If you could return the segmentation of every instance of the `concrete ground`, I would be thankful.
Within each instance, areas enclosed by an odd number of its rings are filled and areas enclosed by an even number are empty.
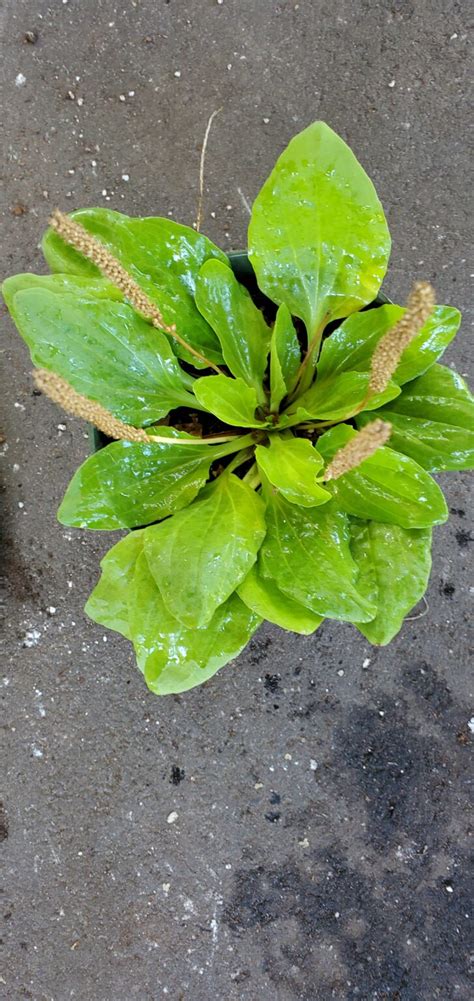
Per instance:
[[[453,516],[436,533],[427,613],[409,621],[389,648],[374,649],[349,626],[329,624],[307,639],[264,627],[242,656],[201,690],[160,700],[147,693],[125,640],[94,625],[82,613],[102,555],[118,535],[64,530],[54,513],[71,475],[88,451],[84,427],[33,393],[28,352],[2,313],[7,602],[4,678],[6,761],[3,796],[5,957],[0,992],[7,1001],[160,1001],[331,1001],[468,1001],[467,770],[469,731],[467,618],[469,534],[465,475],[441,476]],[[288,138],[315,118],[324,118],[347,139],[375,181],[389,218],[395,246],[385,290],[401,302],[417,276],[434,281],[440,302],[467,306],[467,168],[466,117],[468,5],[452,0],[166,0],[5,0],[3,15],[3,127],[5,132],[4,273],[45,270],[37,245],[51,207],[109,206],[133,214],[163,214],[191,224],[196,212],[199,152],[209,114],[221,106],[207,148],[205,230],[226,249],[244,246],[249,205]],[[467,373],[469,318],[446,360]]]

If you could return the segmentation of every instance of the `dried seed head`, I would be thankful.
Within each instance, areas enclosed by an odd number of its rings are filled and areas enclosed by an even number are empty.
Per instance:
[[[335,454],[325,472],[324,477],[326,481],[337,478],[357,467],[365,460],[374,454],[378,448],[384,445],[390,437],[392,425],[379,418],[368,424]]]
[[[154,304],[121,264],[96,237],[91,234],[79,223],[57,209],[51,214],[50,225],[65,242],[72,246],[96,265],[104,276],[116,287],[120,289],[130,304],[157,328],[172,336],[178,342],[192,355],[220,374],[220,369],[190,345],[177,333],[175,324],[167,325],[158,307]]]
[[[416,282],[407,301],[407,309],[400,321],[381,338],[373,354],[368,392],[370,396],[380,393],[386,388],[397,367],[403,352],[428,320],[433,310],[435,303],[435,294],[431,285],[427,282]]]
[[[155,440],[142,429],[138,429],[122,422],[98,403],[89,399],[75,391],[68,382],[56,374],[44,369],[34,370],[33,375],[36,386],[46,395],[70,414],[84,419],[96,427],[110,438],[135,442],[149,442]]]

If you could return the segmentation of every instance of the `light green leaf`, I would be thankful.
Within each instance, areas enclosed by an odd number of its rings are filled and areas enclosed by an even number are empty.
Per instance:
[[[255,614],[234,594],[218,608],[206,628],[186,628],[171,615],[164,602],[143,554],[138,560],[129,598],[130,629],[139,667],[142,671],[149,689],[156,694],[163,695],[182,692],[203,683],[241,652],[261,622],[261,618]]]
[[[186,444],[186,436],[180,436],[180,444],[140,443],[125,441],[115,441],[89,457],[79,468],[72,479],[58,512],[58,519],[62,524],[92,529],[109,530],[142,526],[166,517],[191,503],[208,478],[211,463],[239,448],[239,441],[222,445]]]
[[[92,592],[85,606],[85,612],[91,619],[107,628],[116,630],[130,640],[128,605],[130,589],[137,560],[143,550],[143,531],[135,531],[130,533],[110,549],[101,561],[102,574],[98,583]]]
[[[319,378],[324,380],[352,371],[369,372],[374,351],[379,341],[401,318],[407,310],[395,305],[385,305],[380,307],[356,313],[349,317],[328,337],[324,340],[317,368]],[[426,371],[442,354],[457,332],[460,321],[460,313],[456,309],[446,306],[436,306],[428,321],[403,353],[393,378],[394,382],[400,386]]]
[[[248,386],[241,378],[229,378],[224,375],[203,376],[195,380],[193,388],[196,398],[203,407],[212,413],[225,423],[233,427],[265,427],[271,422],[262,414],[261,418],[257,416],[258,400],[255,388]]]
[[[273,581],[279,589],[320,616],[356,622],[369,620],[375,615],[376,609],[356,588],[357,569],[349,549],[349,519],[333,502],[314,508],[302,508],[288,502],[280,495],[266,489],[268,531],[261,549],[261,566],[263,575]]]
[[[354,414],[366,398],[369,382],[369,373],[353,371],[330,376],[322,379],[317,378],[311,387],[288,407],[285,413],[289,418],[297,417],[301,420],[303,414],[306,419],[330,420],[334,421],[347,419]],[[400,393],[400,389],[392,380],[383,392],[370,398],[366,406],[367,410],[377,409],[384,403],[396,397]]]
[[[351,551],[360,571],[358,582],[359,589],[377,608],[377,614],[371,622],[358,624],[357,628],[371,643],[385,645],[398,633],[408,612],[421,598],[426,590],[431,568],[431,529],[408,530],[392,524],[384,524],[371,521],[358,521],[351,519]]]
[[[391,448],[382,447],[358,466],[329,483],[329,487],[333,492],[339,506],[349,514],[398,525],[404,528],[424,528],[445,522],[448,516],[448,510],[441,490],[428,473],[412,459],[395,451]],[[318,439],[318,448],[326,462],[330,462],[336,452],[356,436],[354,429],[347,425],[342,424],[331,429]]]
[[[188,343],[216,364],[223,362],[218,339],[196,307],[194,297],[198,272],[205,261],[214,258],[226,263],[227,256],[204,236],[192,229],[165,218],[154,217],[142,218],[131,218],[118,212],[102,208],[90,208],[74,212],[69,215],[100,240],[133,277],[154,303],[158,305],[167,324],[176,324],[177,331]],[[100,272],[91,262],[65,243],[50,228],[43,239],[43,251],[50,268],[54,271],[97,277]],[[202,365],[172,337],[170,340],[174,353],[198,367]]]
[[[428,372],[405,387],[400,397],[381,411],[379,415],[392,423],[392,433],[389,443],[390,447],[406,454],[430,472],[459,469],[471,469],[474,465],[474,400],[464,380],[455,372],[443,366],[435,365]],[[367,419],[362,413],[357,422],[362,427]]]
[[[271,332],[265,321],[262,313],[253,302],[247,289],[237,281],[230,267],[217,260],[208,260],[201,269],[198,276],[195,298],[197,306],[216,334],[220,342],[224,361],[234,376],[241,378],[249,385],[254,387],[260,404],[265,403],[265,394],[262,386],[270,342]]]
[[[228,598],[244,578],[255,560],[265,533],[264,506],[260,497],[245,483],[234,475],[225,472],[214,482],[209,484],[193,504],[147,531],[145,546],[150,568],[170,612],[185,625],[192,628],[206,625],[211,619],[217,607]]]
[[[301,363],[301,352],[297,336],[290,313],[283,303],[278,309],[271,340],[270,357],[270,377],[271,395],[270,408],[272,412],[278,412],[281,402],[292,387]]]
[[[305,635],[311,635],[323,621],[322,617],[312,612],[280,590],[273,580],[262,575],[258,560],[237,590],[238,595],[250,609],[263,618],[284,629]]]
[[[310,507],[322,504],[331,499],[331,493],[316,481],[323,465],[323,459],[308,440],[293,437],[283,438],[276,433],[269,436],[269,446],[258,445],[256,449],[257,464],[270,482],[288,501],[306,507]]]
[[[99,299],[108,299],[123,302],[123,293],[113,285],[107,279],[64,274],[40,275],[29,273],[23,273],[7,278],[2,285],[2,294],[9,309],[12,313],[13,299],[17,292],[27,289],[40,288],[63,295],[68,292],[73,295],[82,294],[88,298]]]
[[[149,324],[125,303],[96,298],[85,291],[59,293],[51,290],[47,279],[45,285],[21,290],[12,297],[11,313],[21,335],[28,345],[34,365],[52,370],[64,378],[80,393],[100,403],[120,419],[136,426],[144,426],[167,415],[170,409],[182,406],[200,410],[194,397],[185,387],[192,382],[180,367],[164,334]]]
[[[315,122],[291,140],[254,202],[249,229],[249,255],[261,290],[278,304],[285,302],[291,313],[304,320],[310,342],[322,326],[331,320],[348,315],[375,298],[386,271],[390,249],[390,238],[382,208],[372,183],[348,146],[324,122]]]

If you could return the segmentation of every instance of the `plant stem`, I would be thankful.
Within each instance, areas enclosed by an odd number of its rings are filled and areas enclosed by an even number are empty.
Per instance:
[[[246,482],[252,489],[256,489],[260,485],[261,479],[255,462],[247,472],[243,478],[243,482]]]
[[[305,391],[310,385],[314,369],[314,364],[310,365],[310,362],[313,357],[316,350],[319,346],[324,329],[328,321],[329,315],[330,314],[326,313],[309,343],[306,353],[296,375],[293,389],[290,398],[290,402],[295,399],[298,394]],[[308,372],[309,374],[309,383],[308,380]]]

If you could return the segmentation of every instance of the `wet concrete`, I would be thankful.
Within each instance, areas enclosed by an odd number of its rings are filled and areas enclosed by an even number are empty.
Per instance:
[[[6,953],[0,992],[8,1001],[156,1001],[167,996],[174,1001],[435,1001],[468,1001],[467,766],[470,740],[468,674],[468,563],[471,540],[465,475],[441,476],[453,517],[435,533],[434,560],[426,614],[408,623],[387,649],[373,649],[351,627],[331,623],[307,639],[264,627],[241,658],[200,690],[160,701],[147,693],[134,667],[127,642],[87,621],[81,608],[97,576],[98,560],[118,534],[85,534],[58,526],[54,513],[68,480],[88,449],[83,427],[33,392],[28,353],[3,314],[3,465],[6,490],[7,649],[3,659],[7,765],[0,828],[6,860],[3,912]],[[164,214],[191,224],[195,217],[200,146],[210,111],[222,106],[207,147],[205,230],[227,250],[244,245],[249,204],[288,138],[316,117],[324,118],[349,141],[375,181],[389,218],[395,245],[386,291],[403,300],[414,277],[433,280],[440,300],[465,309],[464,331],[445,357],[464,374],[468,365],[467,262],[466,7],[463,3],[225,0],[81,0],[6,0],[2,17],[5,178],[3,201],[4,273],[44,269],[37,243],[51,208],[102,204],[134,214]]]

